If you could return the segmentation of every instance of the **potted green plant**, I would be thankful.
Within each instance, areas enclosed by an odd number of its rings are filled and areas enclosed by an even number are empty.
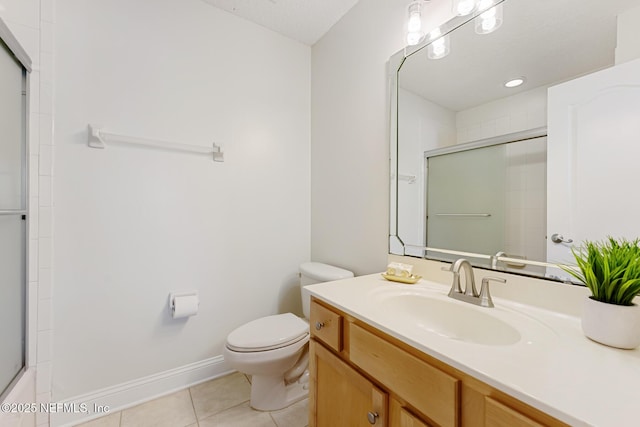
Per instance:
[[[631,349],[640,345],[640,307],[633,302],[634,298],[640,294],[640,239],[631,240],[608,238],[602,241],[585,241],[582,247],[571,249],[577,266],[562,266],[563,269],[588,287],[592,295],[586,300],[582,318],[582,328],[586,336],[593,340],[613,347]]]

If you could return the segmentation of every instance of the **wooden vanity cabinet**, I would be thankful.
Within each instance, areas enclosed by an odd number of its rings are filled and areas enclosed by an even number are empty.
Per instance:
[[[310,390],[310,426],[332,426],[367,427],[373,424],[383,427],[387,426],[388,394],[323,346],[312,340],[310,344],[310,370],[313,374],[313,386]]]
[[[314,298],[311,303],[310,380],[310,427],[354,427],[358,426],[409,427],[503,427],[568,426],[556,419],[422,352]]]

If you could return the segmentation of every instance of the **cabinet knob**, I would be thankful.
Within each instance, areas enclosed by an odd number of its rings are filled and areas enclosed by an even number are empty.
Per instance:
[[[317,321],[319,322],[316,322],[315,327],[317,331],[318,329],[318,331],[322,329],[325,325],[323,322]]]
[[[367,413],[367,418],[370,424],[375,424],[379,415],[377,412],[371,412],[371,411]]]

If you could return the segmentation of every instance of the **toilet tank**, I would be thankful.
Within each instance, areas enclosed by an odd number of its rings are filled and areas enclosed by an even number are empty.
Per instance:
[[[353,272],[337,267],[326,264],[315,262],[308,262],[300,265],[299,269],[300,273],[300,280],[302,303],[303,311],[305,319],[309,319],[310,313],[310,294],[305,288],[305,286],[317,283],[325,282],[355,277],[354,276]]]

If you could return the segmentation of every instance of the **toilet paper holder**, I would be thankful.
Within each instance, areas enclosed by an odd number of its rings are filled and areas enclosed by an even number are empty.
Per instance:
[[[173,318],[179,318],[192,316],[197,314],[199,303],[198,291],[192,291],[190,292],[173,292],[169,294],[169,310]]]

